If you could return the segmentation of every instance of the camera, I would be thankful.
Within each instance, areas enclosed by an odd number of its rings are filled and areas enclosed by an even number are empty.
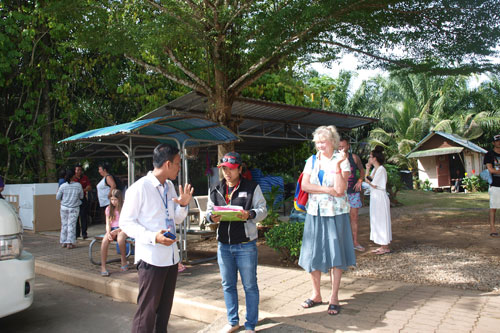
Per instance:
[[[373,178],[370,176],[365,177],[370,181],[373,181]]]

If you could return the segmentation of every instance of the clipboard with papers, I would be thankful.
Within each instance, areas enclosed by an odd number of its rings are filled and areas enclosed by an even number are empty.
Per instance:
[[[218,215],[222,216],[220,221],[245,221],[236,215],[239,215],[243,209],[243,207],[239,206],[227,205],[229,206],[214,206],[212,210],[212,215]]]

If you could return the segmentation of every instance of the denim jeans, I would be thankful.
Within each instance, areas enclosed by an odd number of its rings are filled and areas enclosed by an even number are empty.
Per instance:
[[[227,311],[228,321],[233,326],[239,324],[238,307],[237,283],[238,279],[237,273],[239,270],[245,293],[246,307],[246,316],[245,329],[254,330],[258,320],[259,291],[257,283],[257,253],[256,240],[251,242],[238,244],[228,244],[218,243],[218,254],[217,256],[222,280],[222,284]]]

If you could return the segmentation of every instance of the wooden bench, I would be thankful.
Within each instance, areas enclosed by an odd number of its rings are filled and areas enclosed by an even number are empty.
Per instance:
[[[101,261],[95,261],[93,258],[93,254],[92,250],[94,245],[97,243],[101,244],[103,239],[105,235],[106,234],[102,234],[94,237],[94,238],[89,245],[89,259],[92,264],[97,265],[101,265]],[[128,249],[126,256],[127,258],[133,253],[135,245],[135,239],[128,237],[127,236],[126,243],[127,244],[129,244]],[[119,258],[115,258],[113,259],[108,259],[105,263],[119,262],[122,260]],[[115,241],[111,241],[110,244],[117,244],[117,242]]]

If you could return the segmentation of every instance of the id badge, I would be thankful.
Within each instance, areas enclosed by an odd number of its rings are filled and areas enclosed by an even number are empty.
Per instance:
[[[175,235],[176,235],[176,229],[175,224],[173,220],[174,219],[166,218],[166,229],[170,229],[170,232]]]

